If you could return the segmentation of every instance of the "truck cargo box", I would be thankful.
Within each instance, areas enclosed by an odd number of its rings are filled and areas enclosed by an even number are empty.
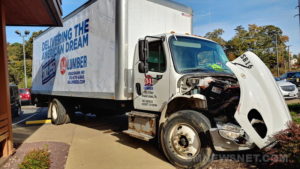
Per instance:
[[[148,35],[160,34],[173,31],[180,33],[192,33],[192,10],[189,8],[174,2],[166,0],[93,0],[88,2],[64,18],[63,27],[51,28],[48,29],[34,40],[33,55],[33,77],[32,94],[64,96],[95,98],[103,99],[126,100],[132,100],[132,74],[133,60],[137,44],[139,39]]]

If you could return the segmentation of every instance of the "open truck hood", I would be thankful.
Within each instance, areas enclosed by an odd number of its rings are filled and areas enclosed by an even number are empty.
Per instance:
[[[256,144],[260,149],[270,144],[274,140],[273,137],[276,133],[287,128],[287,123],[292,120],[289,111],[280,91],[275,81],[273,76],[267,66],[262,62],[258,56],[251,52],[247,52],[233,61],[227,63],[227,66],[233,71],[236,76],[238,80],[240,85],[241,93],[239,105],[236,112],[234,116],[239,124],[247,134],[252,142]],[[257,116],[257,114],[260,114],[265,124],[267,131],[265,136],[260,136],[253,126],[253,120],[251,116]]]

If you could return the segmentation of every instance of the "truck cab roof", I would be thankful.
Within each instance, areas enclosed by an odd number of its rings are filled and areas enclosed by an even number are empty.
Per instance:
[[[174,36],[180,36],[189,37],[196,38],[212,42],[216,43],[218,43],[210,39],[208,39],[202,36],[191,34],[187,33],[183,34],[184,33],[178,33],[173,32],[169,33],[166,33],[153,36],[155,37],[159,37],[164,36],[168,38],[168,37],[176,35]],[[139,39],[141,40],[144,38]]]

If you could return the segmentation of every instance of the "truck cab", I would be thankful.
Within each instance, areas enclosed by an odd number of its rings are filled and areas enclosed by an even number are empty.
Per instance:
[[[135,53],[134,66],[133,102],[134,110],[127,114],[129,118],[129,126],[125,133],[147,141],[157,137],[166,156],[174,165],[185,168],[194,167],[204,167],[208,162],[213,151],[235,151],[251,149],[255,147],[262,148],[269,146],[274,142],[273,135],[282,130],[287,128],[287,124],[291,119],[287,107],[270,71],[260,59],[253,53],[247,52],[230,63],[221,46],[215,42],[198,36],[171,33],[155,36],[147,36],[141,39],[137,45]]]

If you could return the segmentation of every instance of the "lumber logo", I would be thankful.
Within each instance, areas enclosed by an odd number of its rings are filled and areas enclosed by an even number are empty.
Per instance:
[[[60,72],[63,76],[65,74],[67,69],[68,61],[66,57],[62,57],[60,63]]]

